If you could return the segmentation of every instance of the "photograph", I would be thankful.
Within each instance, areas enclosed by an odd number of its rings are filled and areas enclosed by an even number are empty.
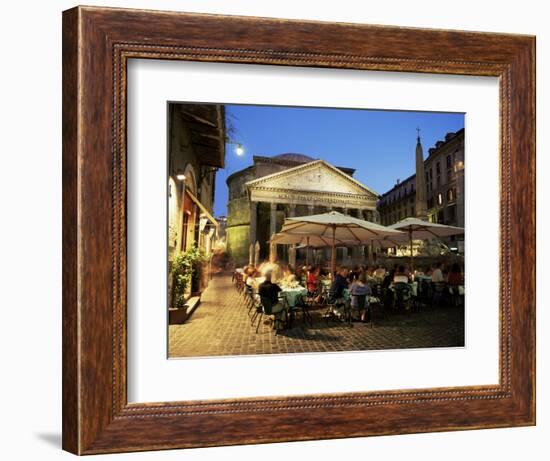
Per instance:
[[[168,358],[181,358],[465,347],[465,122],[465,113],[344,108],[278,106],[168,101],[167,106],[167,298]]]
[[[361,2],[301,2],[294,0],[136,0],[4,2],[0,29],[5,47],[2,102],[2,288],[2,382],[3,460],[67,461],[72,456],[96,456],[92,461],[249,461],[393,459],[412,461],[465,461],[486,454],[497,461],[548,460],[550,433],[550,334],[550,289],[550,179],[550,90],[550,37],[549,16],[544,2]]]

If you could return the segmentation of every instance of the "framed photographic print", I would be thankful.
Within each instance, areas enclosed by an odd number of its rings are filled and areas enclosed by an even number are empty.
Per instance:
[[[63,13],[63,447],[70,452],[84,454],[531,425],[535,424],[535,39],[527,36],[86,7],[77,7]]]

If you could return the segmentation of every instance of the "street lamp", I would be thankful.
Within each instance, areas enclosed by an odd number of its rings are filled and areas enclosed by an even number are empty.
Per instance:
[[[245,151],[243,145],[239,143],[240,144],[236,144],[235,153],[238,155],[236,156],[240,156],[244,155]]]
[[[186,177],[181,170],[178,170],[177,174],[176,175],[176,179],[180,181],[185,181]]]

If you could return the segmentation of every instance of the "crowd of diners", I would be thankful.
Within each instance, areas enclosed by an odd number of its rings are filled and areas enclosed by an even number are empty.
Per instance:
[[[279,311],[282,315],[284,309],[280,301],[279,294],[281,290],[302,287],[306,287],[308,300],[311,305],[322,305],[330,301],[336,305],[343,299],[345,293],[353,311],[357,312],[358,316],[352,320],[365,322],[370,321],[369,299],[374,295],[380,297],[380,289],[386,292],[391,287],[402,285],[410,285],[416,282],[428,283],[432,286],[443,284],[452,289],[464,286],[464,277],[462,268],[457,262],[444,266],[441,261],[429,266],[417,267],[413,272],[406,264],[395,264],[389,269],[381,265],[371,266],[361,265],[350,267],[339,265],[333,275],[329,269],[313,265],[296,267],[267,260],[258,266],[250,264],[238,269],[242,276],[245,284],[252,288],[262,297],[271,299],[274,314]],[[372,292],[376,285],[377,293]]]

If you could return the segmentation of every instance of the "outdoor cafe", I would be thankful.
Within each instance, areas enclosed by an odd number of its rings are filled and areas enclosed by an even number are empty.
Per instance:
[[[328,213],[286,219],[280,232],[270,238],[270,259],[261,263],[255,256],[246,267],[236,268],[233,274],[233,282],[243,297],[244,305],[252,326],[258,331],[261,323],[266,317],[272,320],[276,332],[292,327],[299,318],[303,327],[313,327],[317,318],[327,323],[334,322],[352,326],[354,321],[367,322],[373,328],[375,316],[385,319],[394,313],[414,314],[418,310],[449,306],[456,307],[463,306],[464,284],[461,264],[456,261],[452,263],[436,259],[428,266],[416,267],[412,243],[419,240],[436,239],[464,233],[464,229],[425,221],[415,218],[407,218],[390,226],[385,226],[332,211]],[[336,248],[360,246],[374,243],[385,249],[391,246],[404,246],[410,249],[410,257],[374,265],[366,263],[351,267],[336,266]],[[330,265],[316,266],[306,259],[304,266],[295,264],[295,253],[297,248],[331,248]],[[286,245],[290,247],[288,265],[276,260],[276,245]]]

